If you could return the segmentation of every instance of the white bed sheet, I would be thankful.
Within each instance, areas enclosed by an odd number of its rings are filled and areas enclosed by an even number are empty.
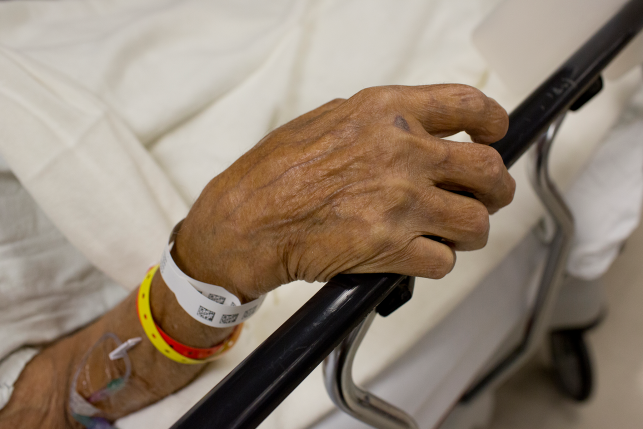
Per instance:
[[[113,0],[107,1],[12,2],[0,4],[0,152],[55,225],[95,265],[129,289],[134,288],[150,262],[157,260],[172,224],[182,217],[205,183],[278,124],[335,97],[348,96],[366,86],[384,84],[466,83],[480,87],[510,110],[518,101],[491,75],[469,41],[471,31],[497,1],[493,0],[409,1],[402,8],[397,1],[231,1],[191,0],[181,1]],[[492,231],[488,246],[481,252],[459,254],[457,269],[440,282],[419,280],[413,301],[384,321],[376,320],[362,350],[371,357],[356,371],[359,380],[369,379],[396,360],[430,329],[446,317],[524,236],[543,212],[526,182],[522,161],[511,170],[519,186],[514,204],[491,218]],[[185,389],[118,422],[120,428],[167,428],[320,287],[296,282],[271,293],[258,316],[247,324],[236,348]],[[621,112],[621,108],[641,79],[637,73],[612,84],[589,105],[566,121],[553,157],[553,172],[565,187]],[[316,370],[264,423],[263,428],[301,428],[332,410]]]

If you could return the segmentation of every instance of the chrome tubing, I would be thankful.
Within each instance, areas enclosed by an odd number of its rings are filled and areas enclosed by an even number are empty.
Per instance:
[[[331,399],[339,409],[359,420],[378,429],[419,429],[414,419],[402,410],[357,386],[352,377],[352,369],[355,356],[362,341],[376,315],[375,310],[368,315],[366,319],[347,336],[323,362],[323,370],[325,385]]]
[[[534,303],[526,324],[525,333],[520,343],[502,360],[482,377],[463,396],[460,402],[469,402],[484,390],[497,385],[506,378],[532,355],[548,331],[548,325],[564,275],[574,233],[574,223],[573,216],[558,189],[551,179],[548,166],[550,151],[554,140],[566,113],[562,113],[553,121],[545,132],[538,138],[529,154],[529,177],[535,191],[553,222],[554,234],[550,242],[546,262],[540,280]]]
[[[539,290],[535,300],[530,323],[532,327],[529,332],[533,336],[540,339],[547,333],[548,326],[558,293],[566,271],[567,260],[570,252],[575,229],[573,216],[563,197],[551,179],[548,166],[550,150],[556,134],[566,114],[561,114],[550,126],[545,134],[536,143],[530,155],[529,176],[533,187],[555,225],[555,232],[551,242],[546,264],[541,278]]]

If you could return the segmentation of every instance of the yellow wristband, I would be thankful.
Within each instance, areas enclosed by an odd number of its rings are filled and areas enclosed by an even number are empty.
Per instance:
[[[150,304],[150,292],[152,280],[159,267],[157,265],[149,270],[140,286],[137,298],[137,309],[140,322],[148,338],[158,351],[173,361],[184,364],[203,364],[218,358],[235,344],[241,331],[242,324],[236,326],[232,334],[225,340],[220,350],[213,355],[205,359],[193,359],[185,356],[179,353],[175,350],[164,340],[153,319]]]

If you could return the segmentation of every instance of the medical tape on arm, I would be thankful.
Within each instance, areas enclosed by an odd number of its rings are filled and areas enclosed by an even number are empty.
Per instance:
[[[163,253],[160,263],[160,273],[166,284],[175,295],[179,304],[194,319],[206,325],[219,328],[234,326],[245,321],[255,313],[265,299],[265,295],[241,306],[239,298],[222,287],[201,282],[191,278],[181,271],[173,260],[170,253],[174,243],[170,243]]]

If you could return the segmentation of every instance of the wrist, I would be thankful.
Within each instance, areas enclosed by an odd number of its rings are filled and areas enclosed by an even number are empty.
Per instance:
[[[168,288],[158,270],[152,281],[150,296],[150,304],[154,321],[165,333],[175,340],[186,345],[197,348],[209,348],[223,341],[232,332],[233,328],[217,328],[208,326],[199,322],[192,317],[181,307],[172,291]]]
[[[211,216],[203,215],[201,211],[197,209],[198,202],[182,223],[182,224],[175,238],[175,242],[171,252],[172,258],[180,270],[188,276],[202,282],[222,287],[239,298],[242,304],[252,301],[263,295],[254,286],[253,281],[248,278],[252,267],[246,266],[249,260],[237,261],[232,255],[235,251],[234,246],[226,243],[222,229],[212,226],[213,221]]]

